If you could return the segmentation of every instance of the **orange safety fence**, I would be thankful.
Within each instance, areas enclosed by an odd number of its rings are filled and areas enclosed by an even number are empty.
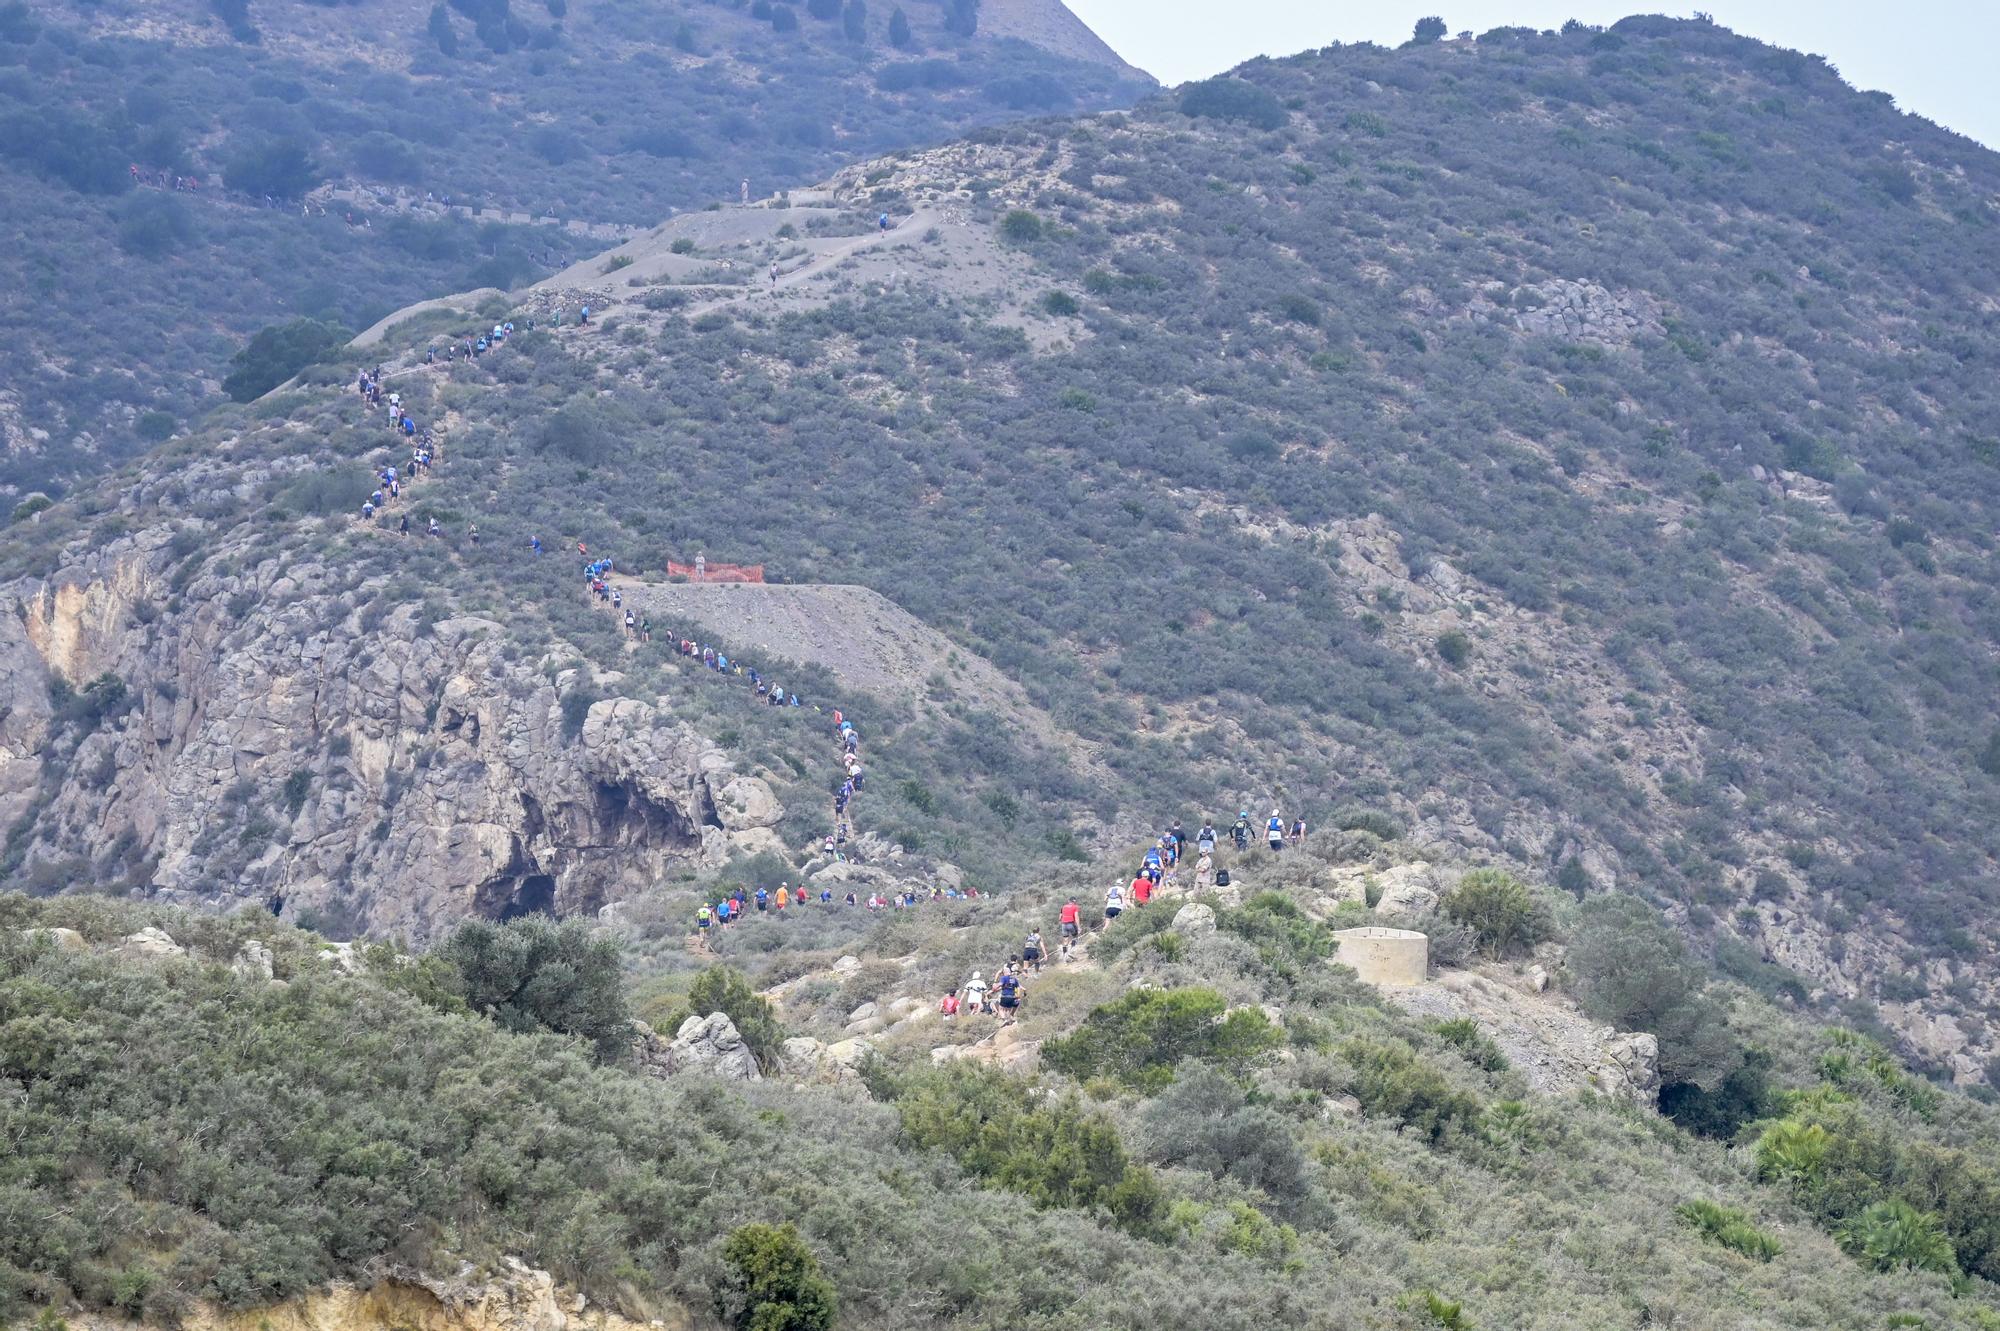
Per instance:
[[[666,567],[668,576],[683,576],[691,580],[710,582],[737,583],[764,583],[764,565],[737,565],[706,562],[699,576],[694,565],[668,560]]]

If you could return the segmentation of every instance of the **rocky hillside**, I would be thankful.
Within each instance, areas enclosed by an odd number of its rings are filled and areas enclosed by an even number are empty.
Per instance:
[[[845,162],[1026,114],[1127,104],[1153,84],[1115,58],[1056,0],[1022,9],[1001,33],[982,30],[978,5],[817,0],[805,5],[537,0],[347,0],[15,1],[0,7],[0,65],[23,75],[0,85],[0,172],[13,244],[0,274],[36,310],[0,348],[0,509],[65,486],[187,426],[214,401],[234,354],[259,327],[303,317],[357,329],[421,293],[524,282],[675,211],[808,184]]]
[[[864,164],[778,205],[680,217],[480,313],[540,325],[474,365],[420,363],[475,319],[434,310],[103,488],[12,529],[20,620],[66,584],[87,603],[120,549],[146,549],[158,591],[115,626],[124,646],[79,671],[55,662],[69,738],[15,742],[16,806],[79,812],[16,822],[14,862],[53,885],[122,845],[132,884],[239,881],[243,846],[330,844],[280,872],[380,903],[388,865],[486,825],[493,757],[446,730],[448,679],[575,712],[578,751],[537,795],[612,885],[557,890],[579,908],[625,893],[616,818],[649,830],[648,855],[693,856],[701,808],[658,792],[584,799],[625,740],[583,730],[600,693],[691,718],[799,816],[778,835],[795,854],[827,830],[819,799],[778,789],[827,774],[772,718],[695,686],[661,643],[631,643],[527,542],[584,540],[647,579],[698,549],[793,582],[868,586],[1020,685],[1023,703],[960,698],[945,671],[909,695],[860,699],[893,732],[869,815],[885,840],[1003,877],[1154,820],[1281,805],[1320,827],[1371,818],[1587,898],[1614,888],[1645,895],[1726,972],[1780,1000],[1887,1026],[1936,1069],[1972,1086],[2000,1048],[1993,971],[2000,753],[1993,738],[1994,330],[1987,324],[2000,159],[1844,86],[1824,65],[1695,23],[1635,19],[1619,26],[1266,60],[1127,113],[1044,123]],[[120,801],[121,759],[220,695],[154,669],[117,676],[206,614],[225,664],[236,642],[269,641],[243,679],[302,642],[337,642],[342,708],[291,728],[283,754],[260,758],[230,700],[231,779],[198,746],[157,797]],[[368,466],[397,458],[344,383],[365,354],[450,441],[447,466],[407,511],[448,533],[421,547],[355,521]],[[531,819],[510,813],[450,884],[405,882],[446,904],[363,909],[361,921],[438,920],[552,870],[502,848],[537,844]],[[365,671],[380,662],[420,686],[395,705],[398,762],[330,824],[307,811],[388,719],[326,758],[355,709],[390,705]],[[247,806],[249,780],[265,811],[247,839],[144,811]],[[509,706],[485,713],[481,746],[529,723]],[[286,618],[321,577],[341,590],[297,624]],[[519,684],[496,682],[484,652],[514,662]]]
[[[1396,1331],[1469,1323],[1550,1329],[1638,1316],[1712,1328],[1990,1328],[1999,1266],[1993,1110],[1925,1083],[1854,1031],[1816,1029],[1745,992],[1690,980],[1678,942],[1629,898],[1584,906],[1527,892],[1515,940],[1459,918],[1482,884],[1520,894],[1505,875],[1469,874],[1435,849],[1358,832],[1236,858],[1232,885],[1201,892],[1183,868],[1152,902],[1068,948],[1055,946],[1054,909],[1065,896],[1093,892],[1118,861],[1070,868],[1004,894],[931,893],[954,879],[872,865],[809,866],[809,882],[919,895],[903,908],[799,904],[690,940],[691,908],[728,879],[651,893],[603,928],[542,917],[462,927],[422,959],[388,946],[336,945],[251,911],[228,918],[105,899],[0,897],[1,1198],[53,1225],[0,1225],[0,1318],[56,1314],[99,1331],[139,1326],[356,1328],[388,1321],[440,1331],[619,1331],[740,1326],[759,1305],[801,1308],[791,1327],[972,1328],[1038,1319],[1052,1328],[1249,1328],[1290,1321]],[[1379,991],[1348,970],[1340,927],[1393,922],[1430,931],[1435,977]],[[996,969],[1034,927],[1053,944],[1017,1012],[941,1014],[938,997]],[[1660,1118],[1651,1094],[1698,1049],[1734,1051],[1735,1071]],[[1664,1035],[1630,1032],[1635,998]]]

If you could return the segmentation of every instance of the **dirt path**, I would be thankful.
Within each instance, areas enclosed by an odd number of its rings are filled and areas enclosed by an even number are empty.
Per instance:
[[[685,307],[680,312],[684,317],[693,318],[762,292],[773,295],[800,285],[838,266],[852,256],[906,236],[913,231],[918,235],[937,221],[935,211],[920,208],[891,230],[878,230],[845,239],[813,254],[803,263],[789,270],[781,270],[776,281],[739,289],[741,294],[726,295]]]

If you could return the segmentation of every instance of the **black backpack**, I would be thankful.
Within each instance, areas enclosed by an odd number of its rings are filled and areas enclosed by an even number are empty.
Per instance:
[[[1228,887],[1231,883],[1231,879],[1230,872],[1226,869],[1221,869],[1216,871],[1215,880],[1215,885],[1219,887]]]

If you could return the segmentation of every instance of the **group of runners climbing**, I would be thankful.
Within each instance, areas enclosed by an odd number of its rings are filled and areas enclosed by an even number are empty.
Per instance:
[[[402,499],[404,490],[422,477],[428,477],[435,461],[436,433],[430,426],[420,427],[403,403],[400,393],[383,391],[383,371],[379,366],[372,372],[362,370],[357,379],[357,391],[371,412],[379,410],[391,432],[411,447],[409,459],[400,469],[394,462],[375,468],[372,475],[373,488],[361,507],[361,519],[370,522]],[[400,514],[396,529],[401,536],[410,534],[410,517],[406,510]],[[429,518],[426,533],[434,538],[442,534],[436,517]],[[477,543],[477,527],[471,529],[471,539]]]

